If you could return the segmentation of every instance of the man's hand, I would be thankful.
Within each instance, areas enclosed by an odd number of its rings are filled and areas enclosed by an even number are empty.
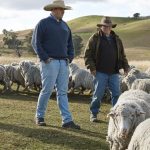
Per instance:
[[[128,75],[128,71],[124,71],[124,76],[127,76]]]
[[[47,65],[52,59],[53,58],[49,58],[45,61],[44,61]]]
[[[96,76],[96,70],[92,70],[91,73],[93,76]]]

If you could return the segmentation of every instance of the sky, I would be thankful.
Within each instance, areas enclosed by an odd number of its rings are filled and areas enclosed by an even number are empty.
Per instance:
[[[65,11],[64,20],[67,21],[71,20],[78,17],[92,15],[114,16],[123,17],[132,17],[134,13],[140,13],[141,16],[149,16],[150,14],[150,0],[65,0],[65,4],[72,7],[74,9]],[[47,17],[50,13],[51,12],[45,11],[44,12],[43,7],[48,4],[52,3],[52,0],[0,0],[0,32],[1,34],[3,29],[16,31],[21,30],[30,29],[34,28],[39,21],[43,18]]]

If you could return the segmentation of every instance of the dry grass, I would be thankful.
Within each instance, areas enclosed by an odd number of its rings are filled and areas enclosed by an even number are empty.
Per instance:
[[[144,61],[129,61],[129,64],[132,65],[133,65],[139,69],[143,71],[144,71],[148,68],[150,67],[150,61],[146,61],[142,60]],[[84,61],[84,59],[82,58],[77,58],[79,59],[75,59],[73,62],[78,64],[81,68],[85,68]]]
[[[131,66],[132,65],[133,65],[143,71],[144,71],[148,68],[150,67],[150,61],[131,61],[129,62]]]
[[[11,55],[9,56],[1,56],[0,59],[0,64],[5,64],[18,63],[23,60],[30,60],[34,62],[38,62],[38,59],[35,57],[19,57],[21,58]]]
[[[38,63],[39,61],[37,57],[23,57],[19,58],[15,56],[9,55],[11,56],[1,56],[0,59],[0,64],[10,64],[15,62],[16,63],[17,63],[23,60],[30,60],[34,62]],[[143,71],[144,71],[148,68],[150,67],[150,61],[146,60],[148,61],[144,61],[145,60],[141,61],[129,61],[129,64],[132,65],[136,66],[138,68]],[[77,64],[82,68],[86,68],[84,64],[84,59],[82,58],[77,58],[76,60],[75,58],[73,62]]]

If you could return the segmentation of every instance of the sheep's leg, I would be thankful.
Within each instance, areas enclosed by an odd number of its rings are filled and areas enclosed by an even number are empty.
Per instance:
[[[85,88],[82,86],[81,85],[81,89],[79,93],[80,94],[84,94]]]
[[[23,91],[27,91],[30,92],[29,87],[29,85],[25,85],[25,87]]]
[[[4,80],[2,83],[4,86],[3,91],[2,89],[2,93],[5,93],[7,89],[7,84]]]
[[[17,83],[17,88],[16,90],[18,93],[20,85],[18,84]]]
[[[74,88],[71,87],[69,91],[69,93],[74,94]]]

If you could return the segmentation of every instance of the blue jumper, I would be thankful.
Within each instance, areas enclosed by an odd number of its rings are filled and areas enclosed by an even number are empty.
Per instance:
[[[32,39],[32,43],[31,41],[34,50],[37,55],[39,56],[40,60],[46,61],[49,57],[56,59],[63,59],[68,58],[70,61],[71,62],[74,57],[74,49],[72,40],[72,36],[71,31],[68,26],[63,20],[57,21],[55,17],[51,15],[50,16],[41,20],[37,25],[33,33]]]

